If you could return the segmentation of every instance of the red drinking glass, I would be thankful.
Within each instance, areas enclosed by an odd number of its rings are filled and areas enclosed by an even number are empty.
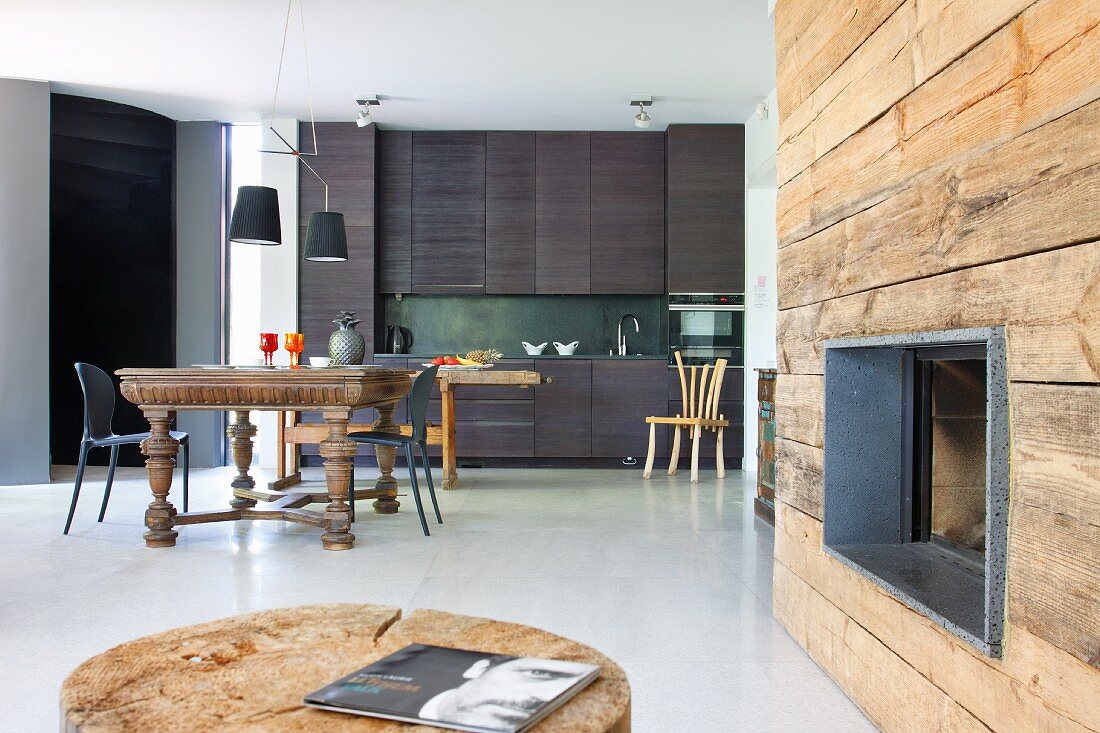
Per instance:
[[[264,355],[264,365],[272,365],[272,359],[273,353],[279,349],[278,333],[260,333],[260,349]]]
[[[286,333],[284,346],[290,355],[290,369],[299,369],[299,356],[304,348],[304,338],[302,333]]]

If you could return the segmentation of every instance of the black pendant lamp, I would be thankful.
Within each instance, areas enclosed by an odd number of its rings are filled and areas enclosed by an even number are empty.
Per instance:
[[[241,186],[238,190],[229,230],[229,240],[233,242],[268,246],[281,244],[281,225],[277,189],[263,186]]]
[[[309,96],[309,110],[314,152],[305,152],[292,145],[272,127],[268,128],[286,146],[287,150],[260,150],[261,153],[292,155],[323,184],[325,211],[311,214],[308,224],[304,252],[305,260],[321,262],[335,262],[348,260],[348,251],[344,218],[342,214],[328,211],[328,184],[304,158],[318,156],[316,129],[312,101],[311,90]],[[232,214],[229,239],[238,242],[265,245],[281,245],[281,231],[277,190],[261,186],[241,186],[238,191],[237,203]],[[271,114],[274,120],[286,47],[287,34],[294,0],[288,0],[287,13]],[[299,0],[299,9],[303,42],[303,55],[306,55],[304,11]],[[306,57],[306,81],[309,86],[308,61]]]
[[[348,250],[344,217],[342,213],[325,211],[312,213],[309,219],[304,250],[304,258],[309,261],[320,262],[331,262],[346,261],[348,257]]]

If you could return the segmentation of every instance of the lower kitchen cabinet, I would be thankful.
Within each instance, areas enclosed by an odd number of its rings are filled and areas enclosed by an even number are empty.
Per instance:
[[[598,360],[592,362],[592,457],[635,457],[643,461],[648,449],[649,427],[645,422],[646,417],[652,415],[664,415],[667,409],[668,379],[667,363],[662,360]],[[668,456],[668,429],[660,424],[657,428],[656,449],[657,456]]]
[[[539,385],[535,390],[535,457],[571,457],[586,458],[591,456],[592,426],[592,362],[588,360],[571,361],[559,360],[548,360],[539,363],[539,370],[543,377],[553,379],[552,383]]]

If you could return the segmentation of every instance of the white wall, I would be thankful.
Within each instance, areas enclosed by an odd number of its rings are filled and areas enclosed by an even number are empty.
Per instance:
[[[281,346],[283,333],[298,331],[298,161],[292,155],[260,155],[260,185],[276,188],[279,194],[282,236],[282,246],[261,247],[259,278],[261,283],[260,308],[261,329],[257,329],[257,343],[260,330],[279,333]],[[255,412],[250,419],[259,429],[256,439],[257,463],[262,468],[275,468],[278,450],[276,439],[276,412]],[[272,126],[293,145],[298,146],[298,121],[293,119],[278,119],[273,122],[269,120],[263,122],[262,150],[282,150],[286,147],[268,128]],[[287,363],[288,357],[286,350],[281,349],[276,355],[276,363]]]
[[[3,407],[3,418],[0,422],[0,484],[47,483],[50,477],[49,382],[49,257],[50,85],[46,82],[0,79],[0,192],[0,373],[0,403]]]
[[[221,124],[215,121],[181,122],[176,124],[176,347],[176,365],[183,367],[198,363],[222,363],[222,254],[224,250],[223,214],[224,196],[224,150]],[[190,434],[190,466],[198,468],[224,465],[224,413],[193,410],[180,412],[177,419],[179,429]]]
[[[757,417],[757,389],[755,368],[775,367],[776,354],[775,340],[777,307],[776,274],[777,237],[776,230],[776,151],[778,135],[778,119],[775,90],[767,98],[768,116],[762,121],[754,115],[746,121],[746,261],[745,388],[744,392],[745,448],[744,470],[756,472]]]

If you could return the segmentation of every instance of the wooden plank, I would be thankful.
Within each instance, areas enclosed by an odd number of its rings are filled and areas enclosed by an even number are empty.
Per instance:
[[[818,663],[871,719],[883,731],[950,731],[954,733],[989,733],[989,728],[859,625],[850,622],[849,617],[786,567],[777,563],[775,567],[773,602],[775,616]]]
[[[780,251],[778,293],[780,308],[789,308],[876,287],[1100,238],[1100,100],[968,161],[946,169],[881,202]]]
[[[1012,621],[1100,670],[1100,561],[1100,525],[1083,522],[1063,514],[1050,512],[1017,502],[1011,511],[1008,556],[1008,614]]]
[[[1094,669],[1012,623],[1007,624],[1001,660],[987,657],[883,591],[879,587],[821,552],[822,523],[781,501],[776,503],[776,579],[784,570],[795,575],[910,664],[913,668],[997,731],[1075,731],[1100,730],[1100,709],[1090,703],[1100,697],[1100,677]],[[786,605],[784,585],[776,583],[775,603]]]
[[[883,115],[826,154],[779,189],[777,220],[780,246],[786,246],[889,197],[912,184],[918,176],[982,152],[1099,98],[1100,76],[1094,72],[1100,57],[1100,10],[1095,3],[1076,0],[1042,0],[963,57],[926,82]]]
[[[777,378],[775,399],[776,407],[776,432],[777,436],[821,448],[824,443],[823,435],[824,423],[824,379],[817,376],[785,374],[779,374]]]
[[[1079,522],[1100,526],[1100,453],[1097,449],[1097,437],[1100,433],[1100,388],[1090,386],[1017,383],[1011,389],[1013,501],[1050,512],[1062,514]]]
[[[815,8],[814,16],[793,39],[785,37],[783,43],[785,53],[777,56],[777,88],[783,92],[778,96],[781,117],[795,109],[855,51],[902,2],[902,0],[832,0],[828,2],[805,2]]]
[[[779,366],[784,373],[823,374],[823,341],[829,338],[924,331],[1002,324],[1008,324],[1009,376],[1014,381],[1100,382],[1100,296],[1100,242],[1093,242],[876,289],[780,312],[777,321]]]
[[[1037,0],[1003,0],[996,2],[981,0],[940,0],[931,3],[907,0],[831,75],[806,99],[781,121],[777,159],[779,185],[784,184],[819,158],[886,111],[930,77],[939,72],[1004,25]]]
[[[823,518],[823,470],[824,452],[821,448],[782,438],[777,438],[775,446],[776,454],[776,495],[784,502],[819,520]]]

